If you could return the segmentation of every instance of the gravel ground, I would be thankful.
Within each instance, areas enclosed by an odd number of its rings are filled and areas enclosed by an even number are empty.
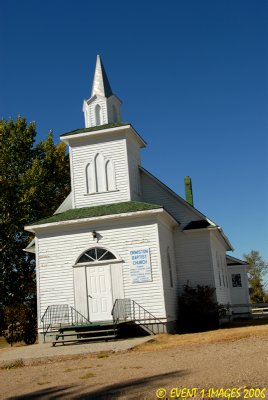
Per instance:
[[[189,389],[181,394],[177,393],[177,398],[191,399],[190,394],[196,394],[195,399],[228,398],[228,389],[233,389],[232,398],[243,398],[260,399],[263,395],[267,398],[268,392],[255,390],[265,388],[268,383],[268,336],[258,336],[221,343],[188,345],[165,349],[146,351],[142,348],[120,352],[113,352],[109,350],[94,354],[85,353],[81,354],[58,355],[52,358],[27,360],[26,366],[15,369],[2,369],[0,377],[1,399],[92,399],[96,400],[127,399],[135,399],[148,400],[160,398],[176,398],[176,391],[170,392],[171,388],[184,388]],[[62,346],[64,351],[78,347],[83,350],[80,346]],[[160,390],[157,397],[155,391],[162,387],[166,392]],[[211,388],[218,391],[211,396]],[[8,354],[5,349],[0,355]],[[246,392],[250,388],[254,389],[250,392]]]

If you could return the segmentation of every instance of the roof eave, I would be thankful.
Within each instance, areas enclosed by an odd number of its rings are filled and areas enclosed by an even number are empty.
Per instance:
[[[234,249],[232,245],[227,237],[224,233],[221,227],[217,226],[215,227],[210,227],[207,229],[212,230],[217,230],[225,242],[228,248],[227,247],[226,251],[234,251]]]
[[[173,225],[178,225],[178,222],[166,211],[162,208],[157,208],[157,209],[138,211],[130,212],[115,214],[105,215],[96,217],[92,217],[68,220],[56,222],[46,223],[37,225],[33,225],[25,226],[24,230],[34,233],[38,230],[47,229],[45,228],[62,227],[68,225],[80,225],[78,224],[97,222],[111,220],[131,218],[149,216],[160,215],[161,213],[166,216]]]
[[[234,257],[229,255],[226,255],[226,259],[228,259],[232,262],[234,263],[231,265],[241,265],[245,266],[249,264],[245,261]],[[228,263],[227,264],[228,266]]]
[[[146,143],[143,139],[132,126],[133,125],[130,124],[121,126],[117,127],[114,127],[103,129],[90,130],[85,132],[80,133],[76,133],[68,135],[64,135],[60,136],[60,140],[69,145],[70,144],[70,140],[75,139],[83,139],[89,137],[96,137],[102,135],[107,135],[111,133],[125,131],[123,130],[127,130],[131,131],[131,133],[135,135],[139,142],[141,147],[146,147]]]

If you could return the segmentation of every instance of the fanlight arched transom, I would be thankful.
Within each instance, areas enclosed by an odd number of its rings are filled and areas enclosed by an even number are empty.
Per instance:
[[[96,247],[88,250],[81,255],[77,262],[78,263],[98,262],[103,261],[116,259],[115,255],[106,249],[104,248]]]

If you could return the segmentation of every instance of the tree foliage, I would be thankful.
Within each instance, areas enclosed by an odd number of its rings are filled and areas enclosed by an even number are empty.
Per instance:
[[[268,264],[263,260],[258,251],[253,250],[248,254],[243,254],[244,259],[248,264],[247,272],[249,280],[250,288],[250,297],[252,303],[261,303],[266,301],[267,295],[265,294],[263,282],[264,276],[268,271]]]
[[[36,130],[35,123],[27,123],[25,118],[19,117],[15,120],[0,120],[0,235],[0,273],[1,295],[0,302],[7,306],[12,306],[16,304],[35,303],[35,261],[33,256],[23,251],[32,238],[28,233],[24,231],[24,226],[38,219],[52,214],[70,191],[69,174],[69,163],[64,144],[54,145],[52,133],[48,134],[46,139],[35,145]]]

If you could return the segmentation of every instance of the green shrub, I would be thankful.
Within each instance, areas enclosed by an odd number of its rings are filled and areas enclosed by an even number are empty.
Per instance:
[[[181,333],[202,332],[207,330],[218,329],[219,325],[219,307],[215,299],[215,289],[208,286],[197,285],[196,287],[192,287],[187,284],[184,288],[183,292],[179,298],[178,332]]]

